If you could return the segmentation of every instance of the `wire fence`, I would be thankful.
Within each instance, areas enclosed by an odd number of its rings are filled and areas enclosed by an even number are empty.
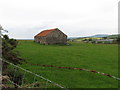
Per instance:
[[[18,88],[61,88],[66,89],[66,88],[48,79],[47,79],[40,75],[34,73],[30,71],[18,66],[11,63],[5,60],[0,59],[2,61],[9,64],[9,66],[6,71],[8,74],[7,74],[9,78],[8,80],[7,78],[7,82],[3,82],[6,87],[15,88],[13,87]]]
[[[5,60],[0,59],[2,61],[9,64],[9,66],[7,70],[8,76],[9,77],[8,82],[3,83],[7,86],[5,87],[10,87],[25,88],[61,88],[68,89],[64,87],[63,86],[56,83],[48,79],[47,79],[40,75],[34,73],[30,71],[18,66],[11,63]],[[26,64],[34,65],[39,66],[47,67],[51,67],[63,69],[68,69],[77,70],[81,70],[89,72],[96,73],[107,76],[114,79],[119,80],[120,80],[120,78],[113,76],[109,74],[107,74],[93,70],[90,70],[82,68],[68,67],[64,67],[49,65],[35,64],[26,62]]]

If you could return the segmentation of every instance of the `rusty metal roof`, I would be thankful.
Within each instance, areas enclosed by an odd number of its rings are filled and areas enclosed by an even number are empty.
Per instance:
[[[51,29],[45,30],[36,35],[37,37],[46,36],[47,35],[51,32],[55,30],[57,30],[57,28],[53,29]]]

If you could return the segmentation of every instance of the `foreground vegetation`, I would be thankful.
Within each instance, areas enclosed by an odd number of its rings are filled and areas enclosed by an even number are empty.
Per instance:
[[[20,52],[22,58],[23,58],[28,62],[36,64],[43,64],[67,67],[76,67],[83,68],[91,70],[94,70],[102,72],[116,76],[118,76],[118,45],[116,44],[107,44],[109,45],[102,44],[104,45],[96,44],[82,43],[78,43],[72,42],[68,44],[71,44],[67,46],[61,45],[41,45],[32,41],[19,41],[19,43],[16,50]],[[82,71],[76,70],[60,69],[48,67],[33,66],[26,64],[19,65],[26,69],[43,76],[44,77],[49,79],[63,86],[70,88],[117,88],[118,86],[118,81],[114,79],[109,77],[96,74],[89,72]],[[32,79],[28,80],[31,81],[31,80]]]
[[[19,56],[17,52],[14,52],[14,50],[16,47],[18,43],[16,39],[10,39],[8,35],[3,35],[1,32],[3,31],[4,32],[8,32],[8,31],[3,29],[1,25],[0,24],[0,59],[3,60],[3,61],[0,61],[0,65],[2,62],[2,65],[0,69],[0,79],[1,77],[0,81],[2,81],[2,84],[0,84],[0,87],[4,88],[8,88],[5,84],[9,83],[8,82],[9,77],[10,78],[15,78],[9,74],[11,73],[9,72],[8,71],[9,64],[5,62],[4,61],[5,60],[13,63],[14,64],[22,64],[20,63],[24,60],[20,57]],[[14,83],[15,80],[18,81],[17,78],[13,81]],[[15,88],[18,88],[16,87],[18,86],[14,85]],[[1,71],[2,69],[2,73]],[[16,83],[18,83],[17,81]]]

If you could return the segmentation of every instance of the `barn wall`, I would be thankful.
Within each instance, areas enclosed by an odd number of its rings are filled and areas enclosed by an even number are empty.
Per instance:
[[[35,42],[43,44],[46,44],[46,37],[35,37],[34,41],[35,39]]]
[[[46,36],[46,42],[49,44],[66,44],[67,40],[67,35],[66,35],[62,32],[60,30],[56,30],[50,33]]]

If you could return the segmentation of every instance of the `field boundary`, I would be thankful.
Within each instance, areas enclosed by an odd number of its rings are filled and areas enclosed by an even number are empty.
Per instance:
[[[52,67],[62,69],[68,69],[77,70],[81,70],[89,72],[96,73],[106,76],[110,77],[117,80],[120,80],[120,78],[112,75],[100,72],[99,72],[95,70],[90,70],[82,68],[70,67],[63,67],[51,65],[39,64],[35,64],[27,62],[24,62],[27,64],[37,66],[48,67]]]

